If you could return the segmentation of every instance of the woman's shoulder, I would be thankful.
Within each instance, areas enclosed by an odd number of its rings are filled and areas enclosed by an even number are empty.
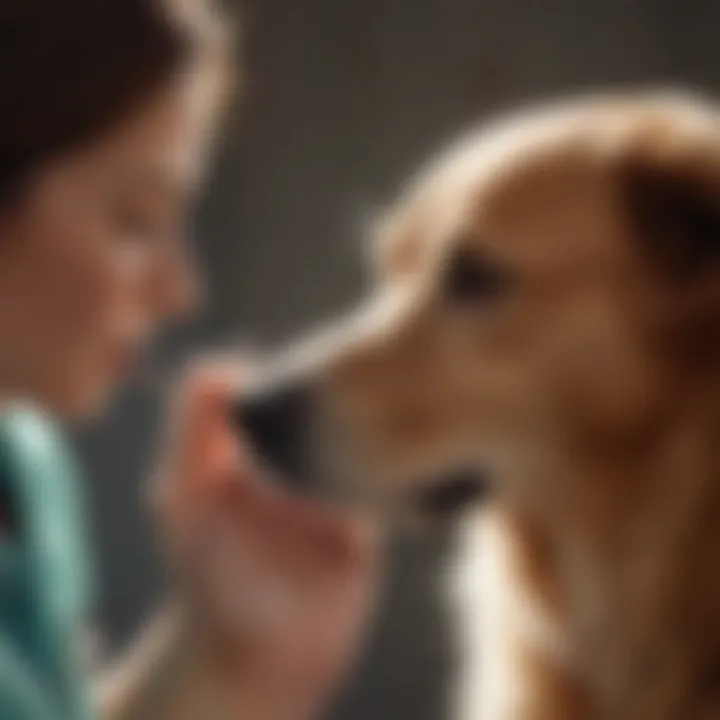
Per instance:
[[[79,469],[73,452],[61,428],[54,420],[37,408],[27,405],[19,405],[5,409],[0,415],[0,463],[10,484],[15,486],[15,491],[27,501],[33,503],[36,496],[53,496],[56,502],[63,498],[76,504],[79,491]]]
[[[81,491],[72,451],[60,426],[40,410],[29,406],[5,408],[0,415],[0,502],[8,504],[15,519],[11,533],[0,534],[0,555],[6,562],[0,565],[0,590],[4,585],[6,593],[0,592],[0,717],[57,717],[59,712],[31,708],[33,698],[52,707],[83,706],[84,701],[77,677],[76,635],[92,604],[90,569],[85,546]],[[74,713],[73,717],[86,715]]]
[[[6,453],[15,461],[19,461],[30,466],[48,465],[55,468],[58,461],[67,463],[70,453],[65,438],[57,423],[39,409],[28,405],[17,405],[5,409],[0,415],[0,440],[4,445]]]
[[[87,538],[81,476],[73,451],[61,427],[43,412],[30,406],[8,408],[0,416],[0,475],[8,496],[14,504],[21,529],[22,541],[29,552],[33,564],[37,569],[39,583],[52,587],[53,594],[73,596],[64,599],[62,604],[72,606],[84,605],[92,590],[86,544]],[[58,593],[59,585],[64,588]]]

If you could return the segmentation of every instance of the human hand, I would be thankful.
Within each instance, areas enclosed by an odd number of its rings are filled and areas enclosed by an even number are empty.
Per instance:
[[[215,669],[226,680],[238,707],[258,720],[268,718],[286,720],[311,717],[330,699],[359,649],[376,584],[376,546],[373,530],[364,522],[295,497],[258,480],[228,423],[230,398],[238,388],[236,373],[220,367],[204,367],[191,374],[182,388],[171,418],[170,432],[153,493],[164,549],[212,655]]]

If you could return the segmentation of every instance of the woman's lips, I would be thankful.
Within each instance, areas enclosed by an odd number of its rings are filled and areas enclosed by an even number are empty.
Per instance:
[[[129,375],[137,365],[139,354],[139,350],[140,344],[136,342],[125,341],[114,344],[108,352],[108,366],[112,374],[115,376],[121,377]]]

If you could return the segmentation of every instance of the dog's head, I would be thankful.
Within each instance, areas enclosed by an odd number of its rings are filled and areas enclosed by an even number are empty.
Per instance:
[[[248,391],[240,409],[244,426],[257,447],[281,472],[309,485],[320,483],[389,506],[444,513],[479,496],[487,483],[496,490],[524,500],[554,491],[551,485],[537,480],[564,456],[575,453],[630,453],[644,444],[693,384],[716,383],[720,334],[720,125],[714,108],[684,97],[657,94],[643,97],[593,98],[512,118],[461,141],[422,174],[380,226],[376,240],[376,287],[365,305],[321,337],[301,345]]]

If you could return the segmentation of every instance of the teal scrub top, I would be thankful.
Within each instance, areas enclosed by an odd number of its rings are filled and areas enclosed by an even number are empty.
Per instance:
[[[79,650],[80,632],[89,610],[90,584],[78,473],[69,449],[55,427],[38,412],[28,409],[15,409],[0,413],[0,720],[89,720],[91,714],[85,690]]]

